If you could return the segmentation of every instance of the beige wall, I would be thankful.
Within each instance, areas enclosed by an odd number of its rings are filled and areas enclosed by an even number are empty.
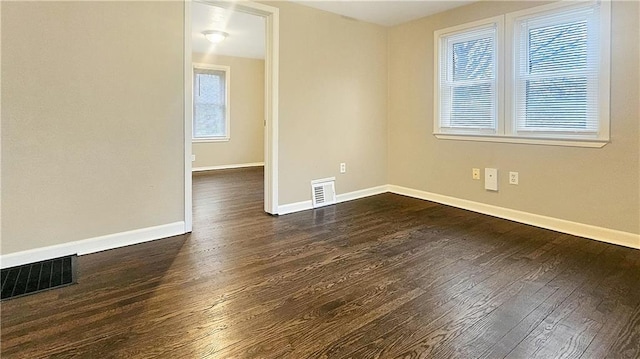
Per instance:
[[[183,220],[183,64],[183,4],[177,2],[2,2],[2,193],[2,254],[42,247]],[[351,20],[295,4],[273,2],[280,10],[280,154],[279,183],[281,204],[310,199],[309,180],[337,175],[337,192],[341,193],[386,184],[387,30],[383,27]],[[338,175],[339,162],[347,162],[348,174]]]
[[[230,140],[223,142],[205,142],[193,143],[193,152],[196,156],[196,161],[192,163],[194,168],[214,166],[264,162],[264,60],[206,54],[193,54],[193,62],[229,66],[230,70]]]
[[[433,34],[434,30],[488,17],[534,5],[529,2],[491,2],[483,1],[392,28],[389,33],[389,164],[388,168],[390,183],[430,192],[632,233],[640,233],[639,132],[640,98],[638,1],[614,2],[612,9],[611,143],[600,149],[516,144],[487,143],[466,141],[438,140],[433,135]],[[482,181],[471,180],[471,167],[497,167],[500,171],[500,191],[496,193],[484,191]],[[507,171],[519,171],[519,186],[510,186],[507,182]]]
[[[343,193],[386,184],[387,150],[386,144],[387,122],[387,31],[384,27],[346,19],[341,16],[286,2],[271,2],[267,4],[280,8],[280,54],[279,159],[279,204],[287,204],[311,199],[310,180],[336,176],[336,192]],[[339,162],[347,163],[347,173],[339,174]]]
[[[482,2],[389,29],[290,3],[272,2],[280,11],[280,56],[279,203],[286,204],[310,199],[309,180],[336,175],[339,194],[389,183],[593,225],[638,233],[640,215],[639,60],[638,2],[613,3],[612,126],[612,143],[598,149],[436,140],[432,135],[433,30],[530,6],[524,2]],[[181,2],[1,2],[2,150],[2,254],[46,246],[183,220],[183,6]],[[494,166],[501,170],[500,193],[484,192],[481,182],[470,180],[470,168]],[[505,173],[510,170],[520,171],[520,186],[507,186]],[[338,163],[347,162],[348,173],[339,175]]]
[[[3,254],[184,220],[183,187],[183,4],[179,2],[2,2],[1,36],[2,56],[2,248]]]

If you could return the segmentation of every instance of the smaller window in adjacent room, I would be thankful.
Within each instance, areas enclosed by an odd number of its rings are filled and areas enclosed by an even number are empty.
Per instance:
[[[229,101],[229,82],[230,72],[228,67],[211,65],[195,64],[193,71],[193,141],[222,141],[229,140],[230,136]]]
[[[610,1],[558,2],[507,14],[484,20],[435,31],[434,132],[437,138],[594,147],[602,147],[609,141]]]

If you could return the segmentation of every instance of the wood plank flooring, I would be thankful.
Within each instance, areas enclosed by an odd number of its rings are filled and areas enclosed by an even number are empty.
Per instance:
[[[480,358],[640,358],[640,251],[575,237],[428,202],[387,193],[316,210],[275,217],[262,213],[262,169],[257,168],[194,174],[194,233],[79,257],[78,285],[7,301],[1,303],[1,358]]]

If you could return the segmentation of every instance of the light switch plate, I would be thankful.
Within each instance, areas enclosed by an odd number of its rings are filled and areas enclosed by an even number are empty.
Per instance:
[[[485,168],[485,189],[488,190],[494,191],[498,191],[498,170],[495,168]]]

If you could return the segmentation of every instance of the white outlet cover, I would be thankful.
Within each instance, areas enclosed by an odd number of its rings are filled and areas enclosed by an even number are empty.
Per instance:
[[[509,184],[517,185],[519,182],[519,176],[518,172],[509,172]]]
[[[485,189],[488,190],[494,191],[498,191],[498,170],[495,168],[485,168]]]

